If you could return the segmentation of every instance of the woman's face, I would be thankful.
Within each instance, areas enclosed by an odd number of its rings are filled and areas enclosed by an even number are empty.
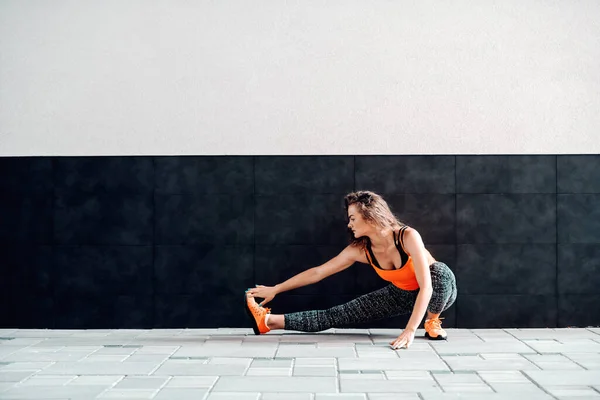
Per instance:
[[[358,238],[366,235],[371,229],[371,225],[365,220],[355,204],[353,204],[348,207],[348,228],[352,230],[355,238]]]

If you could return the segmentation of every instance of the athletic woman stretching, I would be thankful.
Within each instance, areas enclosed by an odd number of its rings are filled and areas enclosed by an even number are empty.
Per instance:
[[[425,336],[433,340],[447,339],[447,334],[441,327],[440,314],[453,304],[457,295],[455,277],[447,265],[434,259],[425,247],[418,231],[397,221],[383,197],[369,191],[360,191],[348,194],[345,198],[349,229],[352,233],[351,243],[338,255],[324,264],[307,270],[273,287],[260,285],[245,292],[245,309],[251,317],[255,334],[261,334],[276,329],[316,332],[332,328],[367,322],[398,315],[412,313],[405,329],[390,345],[395,349],[411,346],[416,331],[426,311]],[[347,303],[324,310],[313,310],[280,315],[271,314],[269,308],[263,307],[279,293],[318,282],[327,277],[348,268],[356,262],[370,264],[381,278],[392,283],[382,288],[361,296]],[[254,297],[264,299],[259,305]]]

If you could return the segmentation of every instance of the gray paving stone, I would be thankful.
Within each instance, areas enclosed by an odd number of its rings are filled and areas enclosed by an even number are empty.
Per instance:
[[[355,373],[342,373],[339,375],[339,379],[342,380],[386,380],[384,373],[362,373],[359,372]]]
[[[488,382],[489,386],[491,386],[496,392],[506,394],[506,393],[518,395],[533,394],[540,395],[544,395],[545,393],[541,388],[534,384],[530,382],[524,383],[504,383]]]
[[[197,400],[202,399],[209,390],[202,388],[173,388],[167,387],[162,389],[158,392],[154,398],[156,400],[171,400],[175,399],[180,400]]]
[[[491,387],[483,383],[450,383],[448,384],[442,385],[443,390],[448,393],[470,393],[474,392],[483,393],[494,393]]]
[[[251,358],[255,357],[268,358],[273,358],[277,350],[277,347],[237,346],[217,346],[207,347],[201,346],[203,347],[183,347],[176,351],[172,356],[199,357],[240,357]]]
[[[240,358],[230,357],[212,357],[208,362],[208,364],[225,365],[240,365],[249,366],[254,358],[248,358],[244,357]]]
[[[335,377],[337,374],[335,367],[327,366],[295,366],[292,375],[295,376],[330,376]]]
[[[248,398],[259,399],[377,399],[463,399],[511,400],[525,396],[529,399],[600,398],[600,329],[476,330],[455,329],[449,332],[450,340],[446,342],[433,342],[418,337],[409,350],[391,350],[389,344],[402,330],[349,330],[337,329],[317,334],[286,332],[255,336],[247,329],[227,329],[125,330],[63,331],[30,330],[0,330],[0,336],[14,335],[14,340],[0,340],[0,398],[131,398],[236,399]],[[16,346],[9,345],[19,339]]]
[[[442,343],[432,342],[431,344],[440,355],[451,354],[464,354],[487,353],[535,353],[536,351],[529,347],[524,343],[516,339],[508,341],[487,342],[475,343],[456,343],[456,341],[440,342]]]
[[[61,350],[56,352],[30,353],[32,352],[14,352],[1,359],[2,361],[15,362],[58,362],[79,361],[85,358],[91,354],[91,352],[65,352]]]
[[[305,357],[301,358],[296,358],[295,362],[295,366],[325,366],[329,365],[334,366],[336,363],[336,358],[331,358],[333,357],[328,358],[324,357],[325,358],[312,358],[308,357],[304,358]]]
[[[7,371],[37,371],[46,368],[52,364],[52,362],[39,362],[12,362],[6,365],[0,366],[0,373]]]
[[[423,392],[421,395],[423,400],[453,400],[457,399],[466,400],[480,400],[483,398],[486,400],[514,400],[517,398],[514,393],[500,394],[502,393],[486,393],[483,397],[481,393],[450,393],[436,394]],[[555,398],[545,393],[540,395],[536,394],[531,394],[527,393],[527,400],[555,400]]]
[[[575,398],[596,399],[600,398],[600,393],[593,389],[589,387],[585,386],[556,386],[550,385],[544,387],[550,394],[559,398]]]
[[[114,387],[114,389],[151,389],[156,390],[162,387],[166,383],[169,378],[168,377],[150,376],[135,376],[137,377],[126,376],[123,380],[119,381]]]
[[[479,376],[485,381],[489,384],[498,383],[532,383],[521,371],[477,371]]]
[[[407,383],[419,381],[426,381],[429,383],[435,384],[436,382],[434,379],[433,374],[428,371],[410,371],[386,370],[384,372],[387,378],[391,380],[401,380]]]
[[[230,376],[228,375],[240,376],[244,374],[248,366],[242,364],[234,365],[219,364],[215,365],[204,364],[193,360],[167,360],[152,374],[157,376],[164,375],[174,376],[177,375],[199,375],[212,376],[216,375],[221,376]]]
[[[564,353],[563,355],[569,359],[587,369],[592,370],[596,370],[600,369],[600,353]]]
[[[154,363],[142,363],[132,362],[128,363],[120,362],[58,362],[39,372],[39,374],[60,375],[147,375],[158,366]]]
[[[217,380],[219,376],[174,376],[166,383],[165,388],[208,388],[212,387]]]
[[[432,370],[436,371],[445,370],[449,370],[448,366],[440,359],[428,359],[424,360],[402,359],[403,358],[395,359],[361,359],[339,358],[339,370],[406,370]]]
[[[268,382],[268,388],[270,391],[285,392],[302,392],[315,393],[319,392],[328,393],[335,393],[337,388],[336,378],[328,377],[269,377]],[[217,382],[213,388],[213,392],[225,392],[229,391],[231,387],[235,387],[236,391],[245,392],[260,392],[265,389],[265,379],[260,377],[243,377],[223,376]]]
[[[514,359],[485,360],[477,356],[442,356],[443,360],[455,371],[478,371],[491,370],[495,371],[506,370],[540,370],[537,366],[528,360],[522,357]]]
[[[144,389],[113,389],[111,388],[100,394],[97,398],[106,399],[116,399],[114,398],[123,399],[149,399],[153,398],[156,393],[156,390]]]
[[[521,340],[534,339],[553,339],[557,340],[566,339],[584,339],[586,338],[591,339],[599,336],[592,331],[584,329],[558,328],[554,329],[543,328],[545,329],[505,329],[506,332]]]
[[[600,370],[595,370],[593,371],[529,371],[523,372],[526,374],[534,381],[538,384],[544,387],[549,385],[562,386],[576,386],[580,385],[587,386],[596,385],[600,380]]]
[[[554,340],[528,340],[522,341],[540,353],[600,353],[600,343],[594,341],[589,339],[583,339],[582,341],[566,343],[562,343]]]
[[[96,355],[96,353],[94,353],[80,360],[82,362],[108,362],[119,363],[123,361],[129,357],[128,355]]]
[[[14,387],[2,393],[2,398],[7,399],[51,399],[74,398],[94,398],[107,389],[105,386],[25,386],[21,387]]]
[[[55,376],[49,375],[40,376],[36,375],[33,375],[26,380],[19,383],[19,386],[62,386],[68,383],[77,378],[77,376],[73,375],[72,376],[66,375],[59,375]]]
[[[291,368],[293,360],[291,359],[254,359],[251,364],[251,368]]]
[[[135,350],[135,355],[148,354],[153,354],[168,355],[172,354],[182,346],[145,346],[145,345]]]
[[[0,382],[18,382],[24,380],[24,379],[29,377],[35,373],[34,371],[3,371],[1,372],[0,373]]]
[[[263,392],[260,399],[263,400],[312,400],[312,397],[310,393],[292,393],[270,392]]]
[[[0,382],[0,392],[1,392],[5,391],[15,386],[16,383],[12,382]]]
[[[85,376],[78,376],[74,379],[68,382],[68,385],[85,386],[85,385],[94,386],[99,386],[103,385],[107,387],[112,387],[116,383],[123,379],[125,377],[122,375],[97,375],[99,376],[91,375]]]
[[[260,393],[239,393],[235,392],[223,393],[212,392],[208,396],[206,400],[258,400],[260,396]]]
[[[251,367],[246,371],[246,376],[292,376],[292,367],[288,368],[268,367],[265,368],[261,367]]]
[[[467,374],[459,374],[453,373],[447,374],[433,373],[433,378],[443,387],[447,384],[469,383],[473,383],[482,384],[484,383],[480,376],[475,373]]]
[[[419,392],[420,393],[430,392],[437,393],[442,393],[440,387],[434,383],[430,382],[423,382],[419,381],[403,383],[404,382],[396,380],[378,381],[374,386],[373,381],[365,380],[341,380],[340,384],[341,392],[344,393],[375,393],[379,392],[384,393],[406,392],[413,393]]]
[[[163,354],[140,354],[134,353],[134,354],[125,358],[123,362],[139,362],[160,364],[169,358],[169,355]]]
[[[354,348],[348,347],[311,348],[302,348],[305,346],[290,347],[286,346],[284,347],[280,346],[276,353],[277,357],[306,357],[317,358],[321,357],[325,358],[336,357],[355,357],[355,353]]]
[[[418,393],[367,393],[368,400],[420,400],[421,398]]]

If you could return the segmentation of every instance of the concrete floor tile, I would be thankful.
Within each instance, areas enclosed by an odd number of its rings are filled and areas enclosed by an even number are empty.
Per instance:
[[[243,377],[223,376],[217,382],[213,388],[213,392],[229,392],[231,387],[235,387],[238,392],[260,392],[265,389],[267,383],[269,391],[284,392],[301,392],[316,393],[320,392],[327,393],[335,393],[337,388],[337,383],[335,378],[329,377],[268,377],[268,379],[260,377]]]
[[[292,376],[330,376],[335,377],[337,374],[335,367],[329,366],[298,366],[296,365],[293,370]]]
[[[234,365],[219,364],[213,365],[206,364],[192,360],[167,360],[152,374],[157,376],[164,375],[174,376],[179,375],[184,375],[212,376],[216,375],[219,376],[236,375],[240,376],[244,374],[248,366],[242,364]]]
[[[23,380],[35,374],[35,371],[3,371],[1,372],[0,373],[0,382],[18,382]]]
[[[570,329],[507,330],[499,329],[474,330],[458,329],[450,331],[451,341],[435,343],[418,337],[409,350],[395,351],[389,348],[389,341],[396,337],[402,330],[351,330],[337,329],[315,334],[282,331],[267,335],[255,336],[247,329],[224,328],[220,329],[108,330],[58,332],[41,330],[12,330],[15,339],[0,342],[0,398],[73,398],[93,398],[99,395],[105,398],[212,399],[242,399],[281,400],[362,399],[366,400],[403,399],[470,399],[511,400],[524,395],[530,400],[545,399],[600,398],[600,330]],[[20,340],[16,346],[8,345],[15,340]]]
[[[158,400],[196,400],[203,399],[208,390],[203,388],[173,388],[167,387],[162,389],[157,393],[153,399]]]
[[[129,356],[122,361],[125,362],[139,362],[160,364],[169,358],[169,356],[165,354],[140,354],[134,353],[133,355]]]
[[[356,373],[341,373],[339,376],[340,381],[347,380],[386,380],[386,377],[384,373],[362,373],[358,372]]]
[[[528,360],[522,357],[515,359],[485,360],[478,356],[442,356],[442,359],[455,371],[478,371],[491,370],[495,371],[506,370],[540,370],[537,366]]]
[[[258,400],[260,396],[260,393],[241,393],[231,392],[227,393],[223,392],[219,393],[215,392],[211,392],[208,396],[206,400]]]
[[[0,374],[4,372],[11,371],[36,371],[41,370],[48,367],[48,366],[52,365],[52,362],[42,361],[43,362],[35,361],[30,362],[10,362],[9,364],[0,366]]]
[[[292,348],[280,346],[276,353],[277,357],[297,357],[295,358],[304,357],[318,358],[343,357],[355,357],[355,353],[353,348],[345,347],[308,348],[304,348],[301,346]]]
[[[209,364],[238,365],[240,365],[249,366],[250,364],[253,360],[253,358],[249,358],[245,357],[241,358],[227,357],[211,357],[208,363]]]
[[[441,385],[444,391],[448,393],[470,393],[474,392],[483,393],[492,393],[494,392],[491,387],[483,383],[450,383],[446,384]]]
[[[529,382],[525,383],[500,383],[488,382],[488,385],[492,387],[496,392],[506,394],[506,393],[518,395],[525,394],[536,394],[540,395],[545,393],[542,389],[533,383]]]
[[[120,362],[105,362],[100,361],[96,362],[58,362],[39,372],[38,374],[61,375],[147,375],[155,369],[158,364],[152,363],[144,363],[132,362],[128,363]]]
[[[134,355],[149,354],[153,354],[168,355],[172,354],[180,348],[180,346],[142,346],[135,351]]]
[[[218,378],[218,376],[173,376],[171,380],[169,380],[165,386],[165,388],[209,388],[214,385]]]
[[[416,381],[404,383],[397,380],[377,381],[375,385],[373,381],[365,380],[347,381],[349,380],[341,380],[340,384],[341,392],[344,393],[378,393],[376,392],[386,393],[405,392],[414,393],[421,392],[419,393],[427,392],[442,393],[442,392],[439,386],[433,382],[427,381]]]
[[[251,364],[251,368],[292,368],[293,359],[254,359]]]
[[[149,399],[153,398],[156,393],[156,390],[142,389],[110,389],[100,394],[97,398],[102,399]]]
[[[420,400],[421,398],[418,393],[367,393],[368,400]]]
[[[488,383],[532,383],[521,371],[477,371],[479,376]]]
[[[550,386],[552,385],[544,387],[550,394],[559,398],[575,398],[596,399],[600,399],[600,393],[590,387],[582,386]]]
[[[292,367],[285,368],[273,367],[251,367],[246,371],[246,376],[292,376]]]
[[[55,376],[49,375],[40,376],[34,375],[29,378],[19,383],[19,386],[62,386],[72,381],[77,378],[77,376],[59,375]]]
[[[295,362],[295,366],[334,366],[336,363],[336,358],[330,357],[319,358],[305,357],[296,358]]]
[[[78,376],[74,379],[68,382],[68,385],[84,386],[85,385],[94,386],[98,386],[103,385],[107,387],[112,387],[116,383],[123,379],[125,377],[122,375],[102,375],[98,376],[92,375],[81,375],[83,376]]]
[[[310,393],[292,393],[270,392],[262,392],[260,400],[312,400],[312,397]]]
[[[152,376],[127,376],[117,383],[114,387],[114,389],[141,389],[145,390],[148,389],[157,390],[163,386],[168,379],[168,377]]]
[[[52,399],[75,398],[84,398],[93,399],[108,388],[104,386],[25,386],[23,387],[14,387],[2,393],[2,398],[9,399]]]
[[[574,386],[581,385],[585,386],[596,385],[600,380],[600,370],[596,370],[592,371],[529,371],[523,372],[526,374],[534,381],[541,386],[545,388],[547,386]],[[556,384],[560,381],[560,385]]]
[[[402,359],[403,358],[395,359],[359,359],[341,358],[338,360],[339,364],[339,370],[406,370],[431,370],[436,371],[449,370],[448,366],[440,359],[428,359],[424,360]]]

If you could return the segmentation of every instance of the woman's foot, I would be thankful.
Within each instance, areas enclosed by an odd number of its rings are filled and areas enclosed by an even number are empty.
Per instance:
[[[445,330],[441,326],[441,318],[435,317],[436,318],[426,319],[424,326],[426,331],[425,336],[431,340],[447,340],[447,334]]]
[[[266,316],[271,312],[270,308],[263,307],[258,304],[254,299],[246,293],[244,303],[245,301],[245,310],[252,320],[253,326],[253,330],[256,335],[264,334],[270,331],[266,324]]]

